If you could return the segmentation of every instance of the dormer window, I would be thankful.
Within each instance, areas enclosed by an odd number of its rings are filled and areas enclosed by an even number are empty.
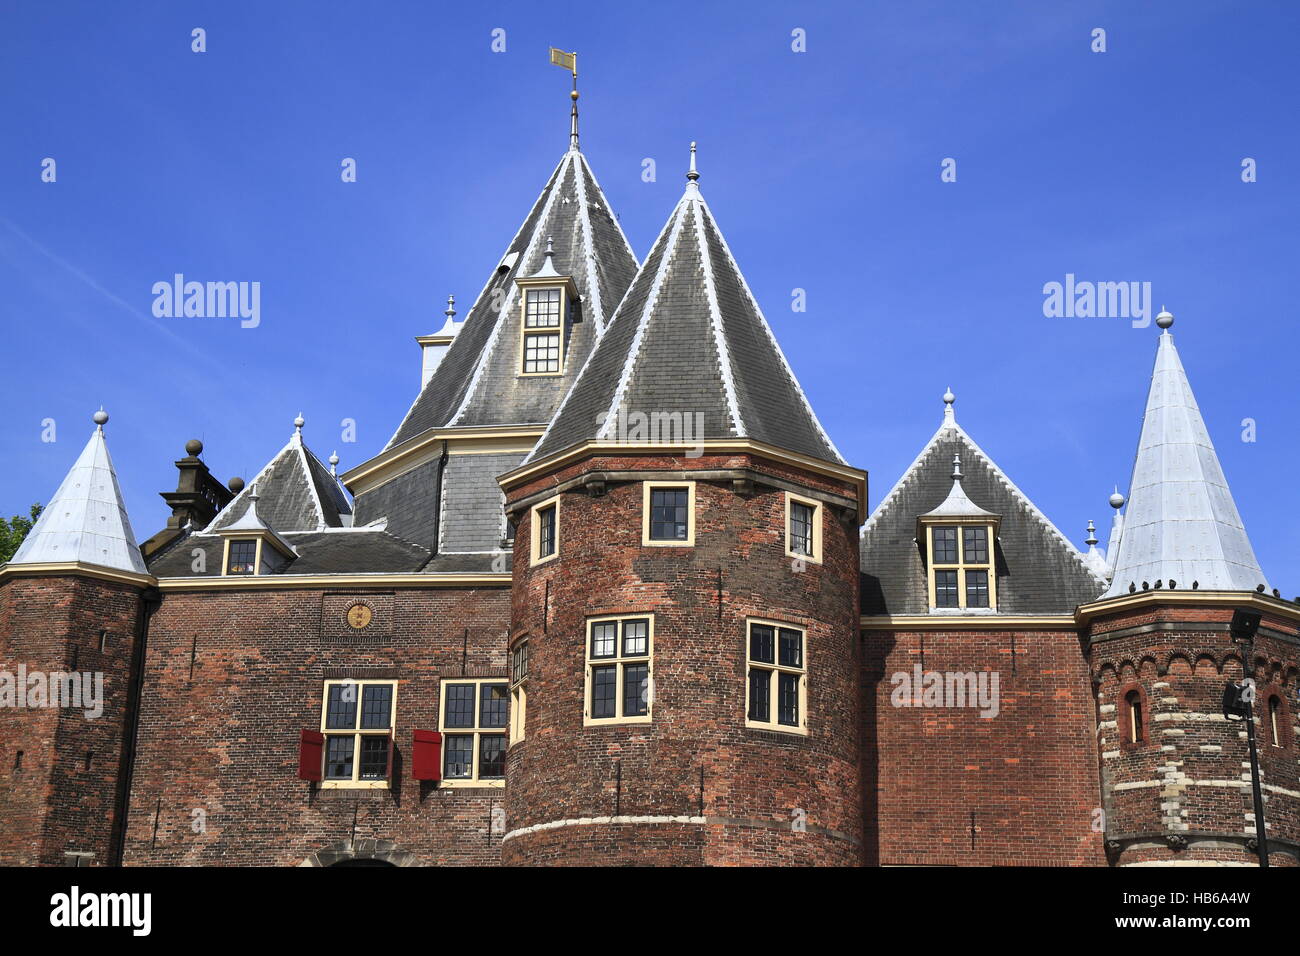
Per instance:
[[[544,264],[535,274],[515,279],[521,291],[520,375],[557,375],[563,373],[565,345],[565,329],[570,303],[578,294],[571,277],[561,275],[554,269],[552,241],[548,238]]]
[[[987,611],[996,609],[995,545],[1001,517],[976,505],[964,492],[960,456],[954,456],[953,484],[948,496],[937,508],[918,517],[918,536],[928,573],[929,607],[935,611]]]
[[[257,556],[259,540],[251,539],[234,539],[229,542],[225,573],[228,575],[257,574]]]

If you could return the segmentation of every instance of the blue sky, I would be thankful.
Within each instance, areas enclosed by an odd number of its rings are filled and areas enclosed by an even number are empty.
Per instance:
[[[1295,344],[1290,285],[1300,244],[1296,52],[1300,7],[1286,3],[495,3],[50,3],[0,3],[0,314],[5,360],[0,513],[48,500],[85,440],[100,404],[110,410],[109,441],[138,539],[161,528],[184,441],[199,436],[216,475],[249,477],[286,441],[301,410],[308,444],[323,458],[337,448],[345,470],[376,453],[391,435],[418,389],[420,359],[413,337],[437,329],[448,292],[469,304],[567,145],[568,75],[547,63],[548,44],[580,51],[583,147],[637,254],[644,255],[681,192],[689,140],[699,140],[701,187],[822,422],[851,463],[868,470],[874,507],[940,423],[944,387],[956,392],[958,420],[1066,534],[1079,543],[1088,518],[1109,527],[1108,493],[1129,478],[1158,335],[1123,318],[1045,318],[1042,285],[1073,273],[1081,280],[1151,282],[1156,305],[1174,311],[1179,348],[1259,558],[1274,587],[1300,594],[1300,513],[1281,505],[1300,462],[1295,433]],[[261,326],[243,330],[235,319],[153,318],[151,286],[179,272],[193,279],[261,282]],[[357,159],[358,182],[340,182],[342,158]],[[207,30],[207,53],[190,52],[192,28]],[[40,182],[43,158],[57,160],[57,183]],[[357,420],[357,442],[340,442],[342,419]],[[944,158],[957,159],[957,182],[939,181]],[[1244,157],[1257,161],[1258,182],[1240,181]],[[657,160],[657,182],[641,181],[644,158]],[[794,288],[806,289],[807,312],[791,311]],[[793,29],[806,30],[806,53],[791,51]],[[41,441],[45,418],[56,420],[58,441]],[[1090,50],[1096,27],[1106,30],[1106,53]],[[1257,422],[1257,441],[1241,441],[1244,418]],[[506,52],[491,51],[493,29],[505,29]]]

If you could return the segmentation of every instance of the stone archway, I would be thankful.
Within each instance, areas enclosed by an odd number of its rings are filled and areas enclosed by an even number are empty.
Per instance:
[[[302,862],[299,866],[310,867],[329,867],[338,865],[355,866],[390,866],[405,867],[422,865],[413,852],[398,848],[392,841],[373,839],[365,839],[354,842],[342,841],[317,851]]]

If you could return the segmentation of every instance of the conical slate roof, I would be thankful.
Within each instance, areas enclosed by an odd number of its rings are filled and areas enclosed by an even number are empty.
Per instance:
[[[1161,335],[1132,478],[1113,579],[1107,597],[1129,593],[1130,584],[1176,581],[1179,588],[1190,588],[1195,581],[1201,590],[1253,590],[1266,582],[1247,535],[1168,327],[1173,317],[1162,312],[1167,330]]]
[[[536,461],[584,441],[626,439],[619,429],[632,415],[681,414],[686,421],[702,424],[702,435],[691,433],[694,439],[748,438],[831,462],[844,461],[819,423],[745,281],[709,209],[692,178],[577,381],[527,461]]]
[[[257,514],[266,526],[279,533],[315,531],[347,526],[350,522],[352,507],[339,481],[303,442],[299,417],[293,435],[284,447],[212,521],[204,531],[212,532],[233,527],[248,511],[251,495],[258,494]]]
[[[80,562],[116,570],[146,574],[147,570],[133,534],[102,428],[108,416],[101,412],[96,415],[97,426],[78,458],[12,559],[10,565]]]
[[[634,255],[582,152],[572,147],[562,158],[465,319],[450,348],[386,447],[393,447],[434,427],[542,424],[548,422],[628,286],[638,266]],[[554,267],[560,275],[571,276],[581,296],[565,334],[564,374],[553,376],[519,376],[519,289],[514,280],[537,272],[544,260],[548,237],[554,240]]]

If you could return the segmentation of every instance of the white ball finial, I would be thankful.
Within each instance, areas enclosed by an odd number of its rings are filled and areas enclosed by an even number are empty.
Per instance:
[[[95,424],[101,427],[109,421],[109,414],[101,408],[93,414],[92,419]]]
[[[305,420],[300,412],[296,418],[295,418],[293,423],[296,429],[300,431],[305,424]]]
[[[1113,509],[1118,510],[1124,506],[1126,502],[1126,498],[1123,494],[1119,493],[1117,487],[1116,489],[1109,499],[1109,504]]]
[[[954,404],[955,400],[955,396],[949,387],[943,395],[943,400],[945,404],[950,406]]]
[[[1162,306],[1162,311],[1156,316],[1156,323],[1160,329],[1168,329],[1174,324],[1174,316]]]

